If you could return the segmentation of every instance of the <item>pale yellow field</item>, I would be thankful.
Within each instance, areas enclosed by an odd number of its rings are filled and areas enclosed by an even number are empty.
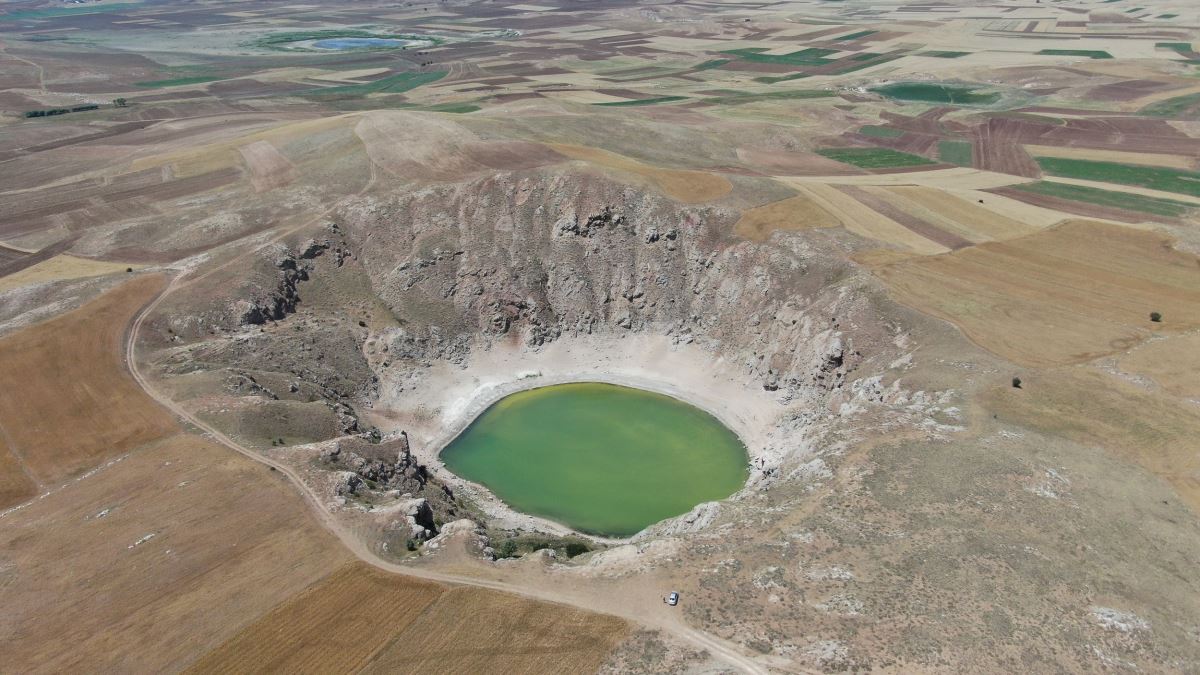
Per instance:
[[[1198,162],[1197,158],[1181,155],[1117,151],[1105,149],[1060,146],[1026,145],[1024,147],[1032,156],[1117,162],[1176,168],[1186,170],[1196,169]]]
[[[9,275],[0,278],[0,293],[16,288],[37,283],[101,276],[124,271],[129,268],[142,269],[143,265],[101,261],[62,254]]]
[[[1200,267],[1195,256],[1171,249],[1160,234],[1090,221],[1070,221],[1059,226],[1021,238],[969,247],[945,255],[909,259],[879,266],[875,270],[901,302],[953,322],[976,343],[1021,365],[1050,366],[1082,362],[1133,347],[1157,330],[1176,333],[1200,328]],[[1152,324],[1148,315],[1155,310],[1173,318],[1170,323]]]
[[[980,205],[931,187],[906,186],[908,187],[869,188],[865,189],[886,199],[902,210],[973,242],[979,243],[989,241],[1006,240],[1030,234],[1041,229],[1030,223],[1012,218]],[[984,200],[986,205],[991,200],[989,195]]]
[[[813,228],[837,227],[842,225],[842,221],[828,211],[817,204],[809,196],[801,195],[754,208],[744,212],[735,225],[734,230],[737,235],[756,241],[766,241],[772,232],[779,230],[786,231]]]
[[[1119,360],[1119,366],[1122,371],[1148,378],[1168,393],[1191,400],[1200,400],[1200,334],[1173,336],[1147,342]],[[1164,322],[1172,322],[1175,317],[1165,316]]]
[[[950,250],[945,247],[913,232],[899,223],[871,209],[830,185],[811,183],[805,186],[816,203],[825,208],[843,223],[847,230],[864,237],[897,246],[906,251],[923,255],[936,255]]]
[[[667,195],[685,203],[695,203],[714,200],[728,194],[733,186],[722,176],[699,171],[670,169],[649,165],[625,156],[596,148],[566,144],[549,144],[553,149],[567,157],[592,163],[602,167],[636,175],[651,180]]]

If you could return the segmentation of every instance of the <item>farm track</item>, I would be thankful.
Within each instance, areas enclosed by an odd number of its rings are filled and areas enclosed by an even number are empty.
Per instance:
[[[230,259],[190,280],[186,279],[187,273],[175,276],[160,293],[140,310],[131,323],[126,335],[124,353],[127,368],[135,382],[151,399],[208,436],[213,441],[252,460],[275,470],[287,478],[310,505],[321,523],[357,558],[374,567],[388,572],[426,580],[491,589],[537,600],[576,607],[594,612],[598,610],[571,597],[549,590],[536,589],[505,582],[415,568],[386,561],[374,553],[348,528],[338,521],[322,502],[320,496],[290,467],[243,446],[219,430],[195,416],[156,388],[141,371],[138,365],[136,350],[137,340],[145,321],[172,293],[194,284],[223,269],[292,234],[311,226],[335,210],[340,203],[293,227],[286,228],[266,242]],[[661,621],[633,612],[613,614],[637,624],[664,631],[712,655],[740,672],[765,675],[768,670],[720,639],[683,624],[681,620]],[[371,179],[351,198],[363,195],[375,185],[377,176],[376,169],[372,164]]]

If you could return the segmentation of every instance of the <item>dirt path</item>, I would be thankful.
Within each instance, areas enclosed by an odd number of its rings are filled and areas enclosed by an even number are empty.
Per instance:
[[[590,611],[598,611],[594,607],[555,590],[533,588],[505,582],[415,568],[386,561],[377,556],[366,544],[335,518],[322,502],[320,496],[291,468],[243,446],[214,427],[198,418],[154,387],[138,366],[136,348],[138,337],[146,319],[170,295],[181,288],[189,286],[277,241],[314,224],[327,216],[337,208],[337,204],[296,226],[285,229],[265,243],[236,256],[192,279],[186,279],[187,273],[175,277],[162,292],[139,312],[131,324],[126,337],[125,352],[126,365],[135,382],[150,397],[165,408],[203,432],[216,442],[248,458],[272,468],[288,478],[311,506],[322,524],[339,539],[346,548],[365,563],[389,572],[446,583],[483,587],[539,600],[574,606]],[[741,672],[766,675],[768,670],[724,641],[685,625],[677,618],[654,617],[634,611],[622,612],[607,612],[637,624],[665,631],[703,650]],[[377,180],[373,166],[371,179],[355,196],[360,196],[372,188]]]

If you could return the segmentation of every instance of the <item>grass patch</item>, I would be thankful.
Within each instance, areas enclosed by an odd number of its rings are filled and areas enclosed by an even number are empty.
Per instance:
[[[859,133],[868,137],[883,138],[897,138],[903,135],[904,132],[900,130],[876,125],[868,125],[859,129]]]
[[[1190,43],[1178,42],[1158,42],[1155,46],[1160,49],[1165,49],[1181,53],[1190,53],[1192,50],[1192,46]]]
[[[1103,206],[1112,207],[1169,217],[1179,217],[1198,207],[1184,202],[1082,186],[1044,181],[1015,186],[1015,189],[1027,192]]]
[[[950,59],[959,58],[970,54],[970,52],[941,50],[934,50],[917,54],[918,56],[922,56],[938,58],[945,58]]]
[[[749,62],[778,64],[794,66],[819,66],[832,62],[827,56],[836,53],[836,50],[821,48],[809,48],[782,55],[770,55],[761,53],[766,49],[758,48],[747,48],[745,49],[730,50],[722,53],[734,55]]]
[[[872,91],[894,99],[920,102],[977,105],[996,103],[1000,98],[1000,94],[992,92],[986,93],[976,93],[976,87],[959,86],[933,83],[911,82],[891,84],[873,88]]]
[[[886,148],[829,148],[816,151],[821,155],[831,159],[865,169],[934,165],[936,163],[923,157]]]
[[[1172,98],[1151,104],[1139,110],[1140,114],[1148,116],[1173,118],[1182,117],[1189,109],[1200,106],[1200,93],[1196,93]]]
[[[564,537],[555,537],[532,534],[503,539],[494,548],[497,559],[518,557],[533,552],[546,549],[554,550],[559,558],[571,558],[593,550],[589,542],[579,537],[570,536]]]
[[[681,96],[664,96],[660,97],[598,103],[592,105],[604,107],[624,107],[650,105],[680,101],[688,98]]]
[[[756,93],[746,92],[739,92],[725,96],[721,96],[705,99],[706,102],[727,105],[736,105],[764,100],[778,100],[827,98],[837,96],[836,92],[824,90],[792,90],[788,91]]]
[[[415,72],[399,73],[370,82],[358,84],[328,87],[307,91],[302,95],[313,98],[334,98],[357,97],[380,93],[402,93],[436,81],[447,75],[447,71],[430,71],[428,72]]]
[[[944,162],[960,166],[964,166],[968,167],[973,165],[973,148],[971,143],[965,141],[947,140],[943,140],[938,142],[938,156]]]
[[[1169,13],[1161,14],[1156,17],[1158,19],[1170,19],[1177,18],[1179,14]]]
[[[446,103],[423,108],[424,110],[434,112],[452,113],[461,114],[475,112],[481,109],[480,106],[468,103]]]
[[[1053,49],[1044,49],[1035,53],[1039,55],[1070,56],[1076,56],[1085,57],[1093,59],[1113,59],[1112,55],[1106,51],[1098,50]]]
[[[1128,185],[1195,196],[1200,196],[1200,172],[1163,167],[1132,165],[1112,162],[1044,157],[1040,157],[1035,159],[1044,171],[1055,176]]]
[[[225,79],[223,76],[192,76],[161,80],[138,82],[134,83],[135,86],[146,88],[162,88],[189,85],[217,81]]]

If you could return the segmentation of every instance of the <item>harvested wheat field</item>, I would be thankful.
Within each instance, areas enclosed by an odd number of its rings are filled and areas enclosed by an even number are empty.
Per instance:
[[[126,326],[137,311],[159,291],[166,281],[160,276],[144,276],[129,281],[76,310],[0,339],[0,388],[9,394],[0,398],[0,423],[7,446],[34,479],[48,486],[81,473],[104,460],[171,433],[177,427],[171,416],[142,393],[122,365],[122,349]]]
[[[401,633],[446,590],[443,585],[387,573],[360,562],[348,564],[272,611],[197,662],[188,672],[195,673],[233,673],[255,671],[298,673],[357,673],[396,636]]]
[[[785,231],[812,228],[837,227],[842,225],[841,220],[817,204],[809,197],[801,195],[754,208],[744,212],[734,226],[735,234],[758,242],[765,241],[775,231]]]
[[[341,545],[318,525],[293,487],[265,467],[197,437],[183,434],[147,444],[90,476],[0,518],[0,632],[5,672],[167,672],[181,669],[306,586],[327,575],[348,557]]]
[[[609,169],[639,176],[653,182],[668,196],[685,203],[697,203],[715,200],[729,193],[733,186],[722,176],[700,171],[672,169],[653,166],[619,154],[596,148],[567,144],[549,144],[554,150],[572,159],[584,161]]]
[[[1005,242],[994,242],[966,248],[947,255],[909,259],[875,269],[902,302],[951,321],[980,346],[1025,366],[1048,366],[1077,363],[1127,349],[1148,338],[1152,327],[1176,333],[1200,327],[1200,267],[1195,256],[1170,248],[1169,241],[1159,234],[1089,221],[1071,221],[1055,228]],[[1149,317],[1152,311],[1173,316],[1171,324],[1153,324]]]
[[[628,633],[628,624],[622,619],[478,588],[456,588],[447,592],[378,655],[364,672],[375,674],[402,672],[409,673],[451,673],[465,675],[484,672],[523,674],[595,672],[610,652]]]

